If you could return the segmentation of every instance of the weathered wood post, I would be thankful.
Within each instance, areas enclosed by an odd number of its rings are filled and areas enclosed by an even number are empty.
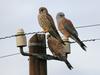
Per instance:
[[[32,36],[29,41],[29,53],[33,53],[42,54],[40,53],[45,54],[46,54],[46,43],[45,34],[36,34]],[[30,74],[28,75],[47,75],[47,60],[43,60],[35,57],[30,56],[29,63],[29,72]]]

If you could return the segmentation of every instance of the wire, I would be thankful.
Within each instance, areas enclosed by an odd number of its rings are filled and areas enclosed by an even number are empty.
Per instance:
[[[9,36],[1,37],[0,40],[9,38],[14,37],[16,36],[14,35]]]
[[[0,40],[10,38],[18,36],[21,36],[19,35],[13,35],[9,36],[1,37]],[[21,35],[28,35],[38,33],[43,33],[41,32],[32,32],[23,34]]]
[[[13,56],[21,54],[19,53],[14,53],[12,54],[1,56],[0,55],[0,59]],[[99,41],[100,39],[100,38],[97,38],[93,39],[83,40],[83,42],[87,42],[94,41],[92,42],[96,41]],[[73,43],[77,43],[75,42],[70,42]],[[48,48],[47,46],[46,48]]]
[[[82,28],[93,27],[100,26],[100,24],[96,24],[92,25],[89,25],[76,27],[77,28]],[[0,40],[10,38],[18,36],[21,36],[19,35],[12,35],[10,36],[0,37]],[[26,33],[23,35],[27,35],[39,33],[44,33],[42,32],[28,32],[30,33]]]
[[[96,41],[100,40],[100,38],[95,38],[97,39],[93,39],[83,40],[81,41],[84,42]],[[72,43],[77,43],[75,42],[69,42]]]
[[[96,25],[92,25],[80,26],[75,28],[84,28],[91,27],[100,26],[100,24],[94,24]]]
[[[0,55],[0,59],[12,56],[21,54],[19,53],[14,53],[12,54],[1,56]]]

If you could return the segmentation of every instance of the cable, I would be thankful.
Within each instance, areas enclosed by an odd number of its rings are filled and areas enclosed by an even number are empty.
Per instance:
[[[0,40],[10,38],[18,36],[21,36],[19,35],[13,35],[9,36],[1,37]],[[28,35],[38,33],[43,33],[41,32],[29,32],[31,33],[26,33],[23,35]]]
[[[15,53],[11,54],[2,56],[0,56],[0,59],[12,56],[19,55],[21,53]],[[87,42],[94,41],[92,42],[96,41],[99,41],[100,39],[100,38],[97,38],[93,39],[83,40],[83,42]],[[75,42],[70,42],[73,43],[77,43]],[[48,47],[47,46],[47,48],[48,48]]]
[[[1,56],[0,55],[0,59],[12,56],[21,54],[19,53],[14,53],[12,54]]]
[[[96,25],[92,25],[80,26],[75,28],[84,28],[91,27],[100,26],[100,24],[94,24]]]
[[[77,28],[82,28],[93,27],[100,26],[100,24],[96,24],[92,25],[89,25],[76,27]],[[18,35],[12,35],[10,36],[0,37],[0,40],[10,38],[18,36]],[[30,33],[25,33],[25,35],[27,35],[39,33],[44,33],[42,32],[28,32]],[[19,36],[20,36],[21,35],[19,35]]]
[[[83,40],[81,41],[84,42],[96,41],[100,40],[100,38],[95,38],[97,39],[93,39]],[[77,43],[75,42],[69,42],[72,43]]]
[[[14,37],[15,37],[15,35],[11,35],[11,36],[0,37],[0,40],[9,38]]]

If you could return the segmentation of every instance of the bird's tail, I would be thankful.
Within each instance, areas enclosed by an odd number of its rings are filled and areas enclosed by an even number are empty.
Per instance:
[[[53,31],[49,31],[50,35],[51,35],[55,38],[60,42],[65,45],[64,41],[63,41],[58,32]]]
[[[64,62],[65,62],[67,66],[71,71],[73,68],[71,64],[70,64],[66,57],[62,57]]]
[[[77,39],[76,41],[81,47],[85,52],[86,50],[86,46],[77,36],[76,40]]]

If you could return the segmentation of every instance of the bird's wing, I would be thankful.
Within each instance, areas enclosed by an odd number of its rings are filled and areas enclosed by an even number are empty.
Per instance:
[[[59,34],[56,28],[55,24],[51,15],[49,13],[47,17],[47,18],[50,22],[53,30],[59,35]]]
[[[64,24],[64,28],[71,34],[71,38],[75,40],[82,48],[82,49],[86,51],[86,45],[78,38],[78,34],[72,23],[69,21],[65,23]]]
[[[47,40],[48,46],[49,48],[52,53],[54,52],[54,46],[55,40],[51,38],[48,38],[48,42]]]
[[[57,30],[53,20],[52,16],[48,14],[47,18],[50,22],[51,28],[49,32],[52,36],[59,40],[61,43],[65,44],[62,39],[60,35]]]
[[[66,30],[71,34],[77,36],[78,36],[78,33],[70,20],[66,20],[64,24],[64,26],[65,30]]]

